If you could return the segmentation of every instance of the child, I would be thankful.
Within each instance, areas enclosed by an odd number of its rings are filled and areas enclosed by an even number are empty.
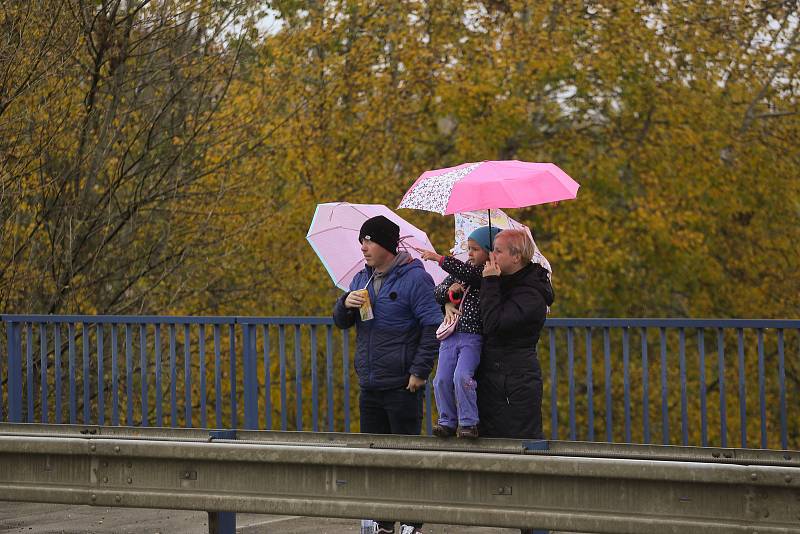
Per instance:
[[[434,290],[434,297],[440,305],[445,306],[447,314],[445,321],[454,320],[456,315],[461,315],[454,333],[442,341],[440,345],[437,371],[434,380],[434,393],[439,415],[438,423],[433,428],[433,435],[440,437],[478,438],[478,419],[476,385],[474,374],[479,362],[482,345],[482,328],[479,304],[483,267],[489,256],[494,239],[501,229],[487,226],[474,230],[468,237],[469,262],[465,263],[451,256],[443,256],[431,251],[422,251],[422,259],[437,261],[449,275]],[[459,301],[459,295],[464,299],[459,311],[455,312],[455,306]]]

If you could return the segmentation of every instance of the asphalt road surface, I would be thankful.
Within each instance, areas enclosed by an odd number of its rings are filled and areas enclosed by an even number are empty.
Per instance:
[[[0,501],[0,533],[29,534],[134,534],[192,534],[208,532],[208,517],[205,512],[101,507],[9,502]],[[360,534],[360,524],[359,520],[247,514],[237,514],[237,531],[246,534],[299,534],[303,533],[324,534]],[[426,524],[424,530],[425,534],[518,534],[520,530],[490,527],[469,527],[454,525]]]

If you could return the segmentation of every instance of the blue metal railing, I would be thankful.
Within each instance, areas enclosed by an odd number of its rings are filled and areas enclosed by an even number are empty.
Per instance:
[[[350,363],[352,334],[336,329],[329,318],[291,317],[208,317],[3,315],[6,337],[0,340],[0,421],[55,422],[225,428],[350,431],[357,418],[357,387]],[[552,439],[699,445],[787,448],[800,447],[800,350],[786,356],[786,347],[800,347],[800,320],[585,319],[548,319],[539,347],[546,392],[542,411],[551,415],[545,423],[546,435]],[[436,409],[427,388],[425,430],[429,433]]]

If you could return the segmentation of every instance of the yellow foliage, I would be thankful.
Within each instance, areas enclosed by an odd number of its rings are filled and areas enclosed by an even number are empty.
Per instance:
[[[4,78],[0,94],[0,155],[3,189],[2,302],[6,311],[250,315],[328,315],[338,292],[304,238],[317,203],[341,200],[395,206],[421,171],[487,158],[555,162],[581,184],[578,200],[516,210],[510,215],[532,226],[538,245],[554,266],[555,317],[796,317],[800,301],[800,254],[800,210],[797,29],[796,14],[787,2],[754,8],[746,0],[697,4],[627,0],[605,4],[555,0],[488,2],[478,0],[272,3],[280,23],[275,31],[258,33],[258,2],[241,2],[242,11],[227,10],[214,2],[191,2],[201,36],[180,18],[187,3],[173,0],[90,27],[58,10],[62,2],[39,0],[32,11],[19,6],[0,12],[0,24],[15,30],[3,49]],[[404,209],[401,215],[427,231],[440,252],[452,245],[452,218]],[[793,359],[786,371],[796,393],[799,369]],[[150,32],[162,16],[165,31]]]

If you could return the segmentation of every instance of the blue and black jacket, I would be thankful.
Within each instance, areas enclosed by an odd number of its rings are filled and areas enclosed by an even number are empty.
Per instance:
[[[344,304],[349,292],[341,296],[334,305],[333,316],[335,324],[343,330],[355,325],[357,330],[356,341],[355,367],[361,388],[382,390],[405,387],[411,374],[427,380],[440,347],[435,333],[443,318],[440,308],[433,296],[434,282],[419,259],[413,259],[407,263],[396,266],[384,276],[377,295],[371,281],[373,269],[367,266],[356,274],[350,286],[350,292],[367,286],[374,316],[372,320],[362,322],[358,309],[347,309]]]

